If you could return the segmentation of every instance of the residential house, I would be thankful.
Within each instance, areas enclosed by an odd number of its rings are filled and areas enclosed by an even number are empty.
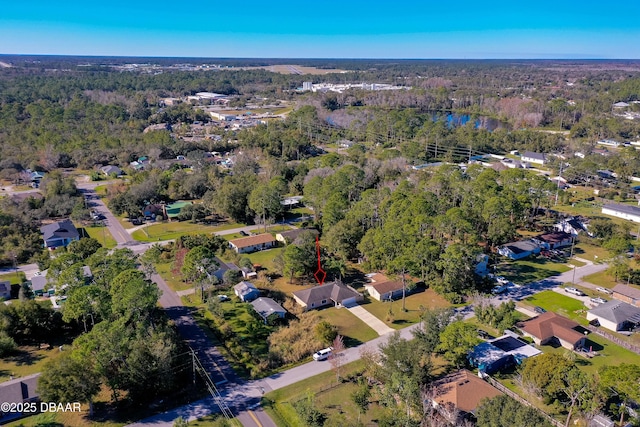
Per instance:
[[[286,209],[290,209],[294,207],[298,206],[302,203],[303,197],[304,196],[290,196],[292,197],[287,197],[280,201],[280,204],[286,208]]]
[[[604,415],[600,414],[593,416],[589,422],[588,427],[615,427],[615,422],[609,418]]]
[[[640,207],[628,205],[618,204],[604,204],[601,213],[621,218],[635,222],[640,222]]]
[[[154,220],[159,219],[166,219],[165,204],[147,204],[143,209],[142,213],[145,218]]]
[[[398,280],[392,280],[380,273],[371,273],[366,275],[371,282],[364,285],[365,289],[371,297],[379,301],[390,301],[402,297],[403,289],[402,281]]]
[[[626,285],[618,284],[612,289],[613,293],[613,298],[627,303],[640,308],[640,289]]]
[[[246,281],[242,281],[234,286],[234,292],[236,296],[238,296],[241,301],[246,302],[252,301],[256,299],[260,296],[260,291],[250,282]]]
[[[312,233],[315,237],[319,234],[317,230],[309,228],[301,228],[280,232],[275,235],[276,240],[284,243],[289,244],[296,240],[298,237],[304,233]]]
[[[9,281],[0,281],[0,298],[6,300],[12,299],[11,298],[11,282]]]
[[[530,345],[520,340],[515,333],[507,330],[503,336],[482,343],[475,347],[468,357],[471,366],[476,367],[481,371],[487,374],[492,374],[501,370],[512,366],[521,364],[524,359],[540,354],[541,351]]]
[[[500,160],[500,163],[508,168],[526,168],[526,166],[521,162],[520,161],[509,158],[504,158]]]
[[[571,246],[573,242],[573,236],[569,233],[558,231],[559,232],[548,233],[542,234],[536,237],[536,240],[540,241],[543,248],[547,250],[552,250],[561,248]]]
[[[36,373],[31,375],[6,381],[0,384],[0,401],[7,404],[21,408],[27,403],[36,403],[40,400],[36,389],[38,380],[40,373]],[[0,424],[5,424],[12,420],[21,418],[26,416],[33,415],[33,412],[25,411],[16,411],[8,412],[0,411]]]
[[[276,243],[276,241],[270,233],[263,233],[263,234],[230,240],[229,244],[232,249],[238,253],[248,253],[268,249],[274,247]]]
[[[249,268],[245,267],[244,267],[240,269],[240,270],[242,274],[243,278],[249,280],[258,278],[257,277],[257,272],[256,272]]]
[[[39,188],[40,183],[43,178],[45,177],[45,173],[37,171],[32,171],[28,168],[25,172],[28,174],[31,186],[34,188]]]
[[[552,312],[547,312],[538,316],[518,324],[518,326],[525,336],[531,337],[537,345],[543,345],[555,342],[570,350],[574,350],[583,347],[585,340],[585,335],[577,330],[579,324],[569,319]]]
[[[332,282],[295,292],[293,292],[293,296],[295,301],[306,310],[315,309],[331,305],[339,307],[344,306],[351,306],[363,300],[363,296],[351,287],[338,282]]]
[[[105,165],[107,166],[102,166],[100,169],[104,175],[108,177],[111,176],[119,176],[123,174],[123,172],[118,166],[110,165]]]
[[[591,322],[597,321],[598,324],[604,328],[611,330],[615,332],[624,330],[628,330],[640,323],[640,308],[622,301],[613,300],[597,306],[587,312],[587,319]]]
[[[79,240],[80,237],[77,229],[69,219],[65,219],[65,220],[42,226],[40,229],[43,234],[44,247],[52,250],[61,246],[65,247],[72,241]]]
[[[266,298],[262,297],[250,302],[256,312],[264,321],[266,324],[270,317],[285,318],[287,311],[283,307],[271,298]]]
[[[490,399],[498,396],[502,394],[501,392],[482,379],[467,370],[462,370],[449,374],[431,384],[435,393],[435,397],[431,398],[429,403],[444,417],[453,425],[461,425],[463,420],[473,416],[477,408],[483,399]]]
[[[482,277],[486,276],[489,272],[488,264],[489,260],[489,256],[486,254],[479,254],[476,258],[476,263],[474,269],[475,274]]]
[[[608,139],[604,139],[602,140],[598,140],[597,143],[598,145],[602,145],[614,147],[618,147],[622,144],[620,142],[613,140]]]
[[[503,245],[498,248],[498,253],[503,256],[507,257],[514,260],[525,258],[533,254],[538,254],[541,250],[540,244],[532,239],[527,239],[529,240],[525,240],[509,243]]]
[[[591,233],[588,232],[587,225],[581,218],[577,217],[571,217],[563,219],[559,222],[554,225],[555,230],[571,234],[573,237],[578,236],[579,233],[584,232],[591,237]]]
[[[37,296],[44,296],[45,290],[49,290],[49,288],[52,288],[52,285],[47,277],[48,270],[43,271],[39,273],[41,274],[35,276],[31,278],[30,283],[31,281],[31,288],[33,292]],[[49,296],[53,295],[54,291],[52,289],[46,294]]]
[[[539,153],[527,151],[522,154],[521,159],[522,162],[533,163],[541,165],[544,165],[547,160],[546,157],[547,156],[543,153]]]

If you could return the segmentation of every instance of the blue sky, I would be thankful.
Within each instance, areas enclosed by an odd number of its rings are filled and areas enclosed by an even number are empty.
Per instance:
[[[463,0],[452,2],[426,0],[418,1],[367,1],[359,0],[306,2],[245,0],[236,2],[200,2],[117,0],[99,2],[69,0],[59,1],[5,1],[0,16],[0,54],[53,54],[204,57],[407,58],[640,58],[640,1],[612,2],[545,0],[529,2],[495,0],[482,2]]]

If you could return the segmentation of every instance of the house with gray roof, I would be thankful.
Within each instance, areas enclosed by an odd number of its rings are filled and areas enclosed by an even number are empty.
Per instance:
[[[364,299],[363,296],[351,287],[336,281],[316,286],[293,293],[294,300],[306,310],[314,309],[332,305],[340,307],[341,306],[347,307],[356,304]]]
[[[39,401],[39,396],[36,390],[38,379],[41,373],[38,373],[27,376],[10,380],[0,384],[0,401],[12,404],[19,404],[35,402]],[[21,418],[25,416],[32,415],[32,413],[12,412],[4,412],[0,411],[0,424],[5,424],[12,420]]]
[[[69,219],[65,219],[65,220],[42,226],[40,229],[43,235],[44,247],[51,250],[55,249],[58,247],[66,247],[71,241],[78,240],[80,237],[77,229]]]
[[[608,215],[640,223],[640,207],[630,205],[618,204],[605,204],[602,208],[602,213]]]
[[[507,257],[514,260],[525,258],[533,254],[538,254],[541,250],[541,245],[536,241],[532,239],[527,239],[529,240],[525,240],[509,243],[503,245],[498,248],[498,253],[503,256]]]
[[[117,166],[111,165],[107,165],[100,168],[100,169],[105,176],[114,176],[112,175],[118,176],[123,174],[123,171]]]
[[[546,157],[547,156],[543,153],[539,153],[527,151],[522,154],[521,159],[522,162],[534,163],[537,164],[544,165],[547,160]]]
[[[11,285],[10,281],[0,281],[0,298],[7,300],[11,298]]]
[[[598,325],[613,331],[618,331],[627,330],[640,323],[640,308],[621,301],[612,300],[596,307],[587,312],[587,319],[591,322],[597,321]]]
[[[270,317],[274,316],[278,318],[284,318],[287,312],[282,306],[272,299],[270,298],[261,297],[251,302],[251,304],[256,312],[264,321],[266,324]]]
[[[246,281],[242,281],[234,286],[234,293],[241,301],[246,302],[252,301],[259,297],[260,291],[250,282]]]

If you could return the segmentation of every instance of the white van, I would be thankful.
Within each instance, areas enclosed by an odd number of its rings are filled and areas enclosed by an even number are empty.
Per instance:
[[[332,353],[332,347],[328,347],[328,348],[323,349],[313,354],[313,359],[317,361],[322,361],[328,359],[328,358]]]

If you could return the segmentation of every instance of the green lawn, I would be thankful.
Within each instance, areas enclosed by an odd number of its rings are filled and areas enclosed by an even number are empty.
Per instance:
[[[344,417],[341,424],[346,426],[357,425],[358,413],[355,405],[349,397],[357,386],[352,382],[337,383],[335,372],[329,371],[266,394],[263,399],[263,408],[272,418],[278,426],[306,427],[299,418],[292,404],[311,395],[315,407],[327,415],[329,425],[337,425],[336,420],[340,415]],[[367,412],[363,414],[360,420],[364,426],[375,424],[381,413],[380,407],[372,404]],[[364,364],[361,360],[344,366],[342,376],[356,376],[365,369]]]
[[[164,223],[156,224],[135,231],[131,236],[136,240],[146,242],[175,239],[185,234],[208,233],[213,233],[220,231],[243,227],[245,224],[235,223],[231,223],[215,226],[199,224],[194,224],[190,222],[181,222],[176,221]]]
[[[572,319],[581,323],[586,324],[585,312],[587,307],[580,301],[550,290],[546,291],[540,292],[523,300],[528,309],[535,306],[539,306],[548,311],[554,312]]]
[[[251,260],[253,264],[258,264],[267,269],[272,270],[274,269],[274,264],[273,260],[280,254],[284,251],[283,247],[276,248],[260,251],[249,254],[242,254],[242,256],[247,256]]]
[[[603,271],[586,276],[583,277],[583,281],[591,283],[595,285],[600,286],[607,288],[613,288],[617,283],[614,277],[606,271]]]
[[[586,265],[586,263],[573,259],[571,259],[567,261],[567,264],[572,265],[577,267],[581,267],[585,265]]]
[[[607,250],[599,246],[594,245],[582,242],[579,243],[574,246],[574,255],[578,257],[583,258],[590,261],[602,262],[609,258],[610,256]]]
[[[371,340],[377,338],[378,334],[371,328],[358,318],[346,309],[332,307],[317,311],[320,317],[333,325],[337,327],[339,334],[343,336],[346,347],[352,347]]]
[[[447,307],[452,305],[430,288],[426,290],[411,295],[406,298],[406,312],[402,312],[402,299],[391,302],[381,302],[369,297],[366,298],[362,306],[364,308],[393,329],[401,329],[409,325],[419,322],[424,307],[425,308]],[[392,315],[388,315],[391,309]]]
[[[183,283],[181,274],[176,275],[171,271],[172,265],[170,261],[165,263],[159,263],[154,266],[157,272],[167,283],[170,288],[175,291],[179,291],[189,289],[193,286],[192,285],[184,282]]]
[[[60,352],[57,346],[50,350],[40,349],[30,346],[20,346],[14,354],[0,359],[0,382],[8,381],[12,375],[15,378],[33,374],[40,372],[46,361],[53,359],[59,356]]]
[[[3,281],[10,281],[11,284],[17,284],[19,285],[26,281],[26,276],[24,272],[23,272],[17,271],[19,272],[12,272],[8,273],[0,274],[0,282]]]
[[[507,279],[520,284],[525,284],[547,278],[551,276],[558,275],[571,269],[565,264],[552,262],[543,257],[538,257],[514,261],[504,261],[496,265],[496,274],[503,276]]]
[[[96,239],[104,247],[109,248],[114,248],[117,244],[117,243],[110,232],[106,226],[85,226],[87,227],[78,228],[78,230],[83,237],[88,237]]]

